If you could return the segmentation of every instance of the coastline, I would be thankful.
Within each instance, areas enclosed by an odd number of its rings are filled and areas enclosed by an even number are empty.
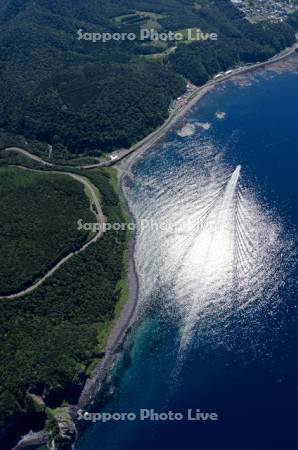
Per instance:
[[[166,211],[167,219],[179,218],[180,204],[183,212],[200,213],[200,187],[205,181],[209,195],[215,175],[216,183],[221,184],[230,176],[238,163],[243,166],[242,183],[248,188],[246,199],[253,195],[253,208],[262,209],[265,227],[264,231],[284,222],[284,233],[277,242],[284,248],[286,236],[291,240],[294,223],[288,219],[295,206],[295,175],[293,167],[287,170],[289,162],[294,161],[297,131],[291,118],[295,117],[294,93],[296,97],[298,53],[285,61],[238,77],[216,88],[176,125],[156,144],[140,157],[131,169],[133,178],[124,175],[124,187],[126,196],[138,222],[146,209],[145,218],[149,219],[152,214],[162,221],[158,210]],[[139,321],[127,335],[121,359],[113,369],[107,380],[108,386],[111,375],[117,384],[110,391],[109,403],[105,404],[105,391],[93,407],[92,412],[105,412],[132,411],[147,403],[158,410],[164,405],[167,391],[167,380],[171,377],[176,360],[177,344],[183,330],[183,324],[175,322],[185,298],[183,283],[195,279],[187,274],[187,265],[176,290],[177,296],[166,290],[172,278],[159,280],[160,271],[156,268],[143,273],[142,266],[148,267],[148,258],[153,249],[150,245],[150,232],[142,233],[142,243],[137,233],[136,258],[140,284],[138,312]],[[206,314],[207,318],[201,328],[199,321],[193,337],[193,347],[184,362],[184,368],[172,407],[178,409],[187,403],[191,405],[195,404],[194,392],[203,397],[208,405],[217,404],[216,394],[223,386],[221,379],[216,378],[219,368],[231,393],[234,388],[235,380],[240,382],[233,400],[235,405],[229,404],[229,391],[220,404],[228,416],[237,410],[238,401],[247,386],[247,381],[242,376],[247,367],[247,361],[230,359],[231,328],[236,324],[234,318],[227,314],[226,321],[217,328],[216,319],[223,317],[223,304],[210,312],[207,307]],[[86,426],[78,441],[78,448],[104,447],[112,442],[116,447],[121,447],[121,441],[128,437],[136,448],[141,445],[145,427],[138,421],[133,427],[128,424],[121,426],[116,423],[107,426],[100,424]],[[269,350],[274,352],[272,341],[276,335],[265,315],[271,311],[265,300],[262,321],[265,326],[261,328],[255,322],[255,313],[260,316],[258,299],[246,309],[247,317],[243,316],[241,303],[246,304],[240,288],[238,294],[233,292],[240,308],[238,316],[252,324],[259,333],[249,330],[252,339],[256,346],[252,350],[245,334],[244,339],[254,372],[256,359],[262,362],[268,349],[263,347],[265,332]],[[270,387],[264,394],[261,382],[258,387],[258,395],[263,406],[257,417],[261,424],[266,407],[278,389],[277,378],[268,374],[265,379]],[[271,304],[279,306],[280,298],[291,303],[292,285],[288,264],[278,266],[272,261],[273,271],[281,266],[281,281],[285,275],[291,283],[279,291]],[[213,124],[209,132],[199,130],[191,137],[184,139],[177,136],[177,132],[187,123],[209,122]],[[147,446],[154,448],[163,439],[172,439],[171,430],[157,429],[156,435]],[[222,347],[223,339],[227,345],[226,357],[214,359],[214,351]],[[153,297],[143,299],[143,275],[150,295],[154,283]],[[149,259],[160,258],[160,268],[164,263],[164,251],[156,251]],[[195,281],[189,288],[191,299],[199,297],[195,289],[200,283]],[[215,111],[226,111],[226,121],[220,122],[215,119]],[[197,374],[202,366],[202,360],[204,364],[204,382],[198,386]],[[279,405],[283,404],[284,394],[290,392],[287,386],[277,394]],[[171,309],[169,314],[157,311],[164,300]],[[233,344],[243,329],[241,322],[233,331]],[[246,399],[250,409],[254,407],[254,388]],[[190,442],[196,442],[198,432],[195,428],[191,433]],[[243,341],[237,342],[234,351],[241,354]],[[276,360],[268,360],[267,370],[276,367]],[[284,209],[282,201],[292,197],[293,202]],[[183,186],[191,185],[184,200]],[[277,321],[283,315],[283,308],[278,308]],[[210,430],[204,432],[206,443],[210,438]],[[229,434],[233,433],[234,424],[232,420],[229,426]],[[288,332],[285,328],[279,336],[286,338]],[[152,363],[149,368],[145,361],[148,355]],[[178,430],[175,436],[174,447],[180,436]],[[211,402],[208,393],[215,386]],[[269,157],[268,176],[264,178]],[[262,126],[263,116],[267,122],[267,127]],[[288,252],[283,261],[290,261]],[[284,351],[290,348],[286,340]],[[208,171],[211,167],[212,174],[208,179]],[[170,193],[174,185],[175,197]],[[250,231],[255,232],[253,221]],[[260,272],[256,276],[263,282]],[[157,238],[161,245],[166,241]],[[254,285],[249,298],[254,295]],[[282,430],[277,433],[282,440]],[[282,167],[284,179],[280,178]],[[237,425],[242,426],[240,417]],[[267,130],[273,130],[269,137]],[[210,332],[213,337],[210,346]],[[286,362],[283,369],[289,369]],[[144,317],[140,317],[144,307]],[[291,316],[287,325],[291,326]],[[264,444],[268,437],[264,434]],[[288,135],[289,141],[283,141]],[[226,371],[227,364],[231,370]],[[243,430],[248,429],[244,423]],[[273,412],[270,417],[274,421]]]
[[[190,97],[185,105],[178,111],[169,116],[162,126],[153,132],[131,148],[127,153],[109,165],[116,169],[118,181],[117,186],[117,190],[124,208],[132,222],[135,223],[135,218],[131,210],[123,188],[124,178],[138,158],[147,150],[160,140],[171,128],[175,124],[181,119],[203,98],[216,86],[236,77],[272,65],[290,57],[298,50],[298,41],[293,46],[283,51],[269,60],[246,67],[235,73],[235,72],[225,76],[218,80],[212,80],[197,89]],[[99,364],[94,371],[93,375],[87,382],[81,394],[78,406],[81,407],[88,405],[99,393],[102,387],[104,380],[115,361],[119,347],[123,344],[124,339],[132,324],[136,312],[139,287],[138,275],[136,269],[134,252],[136,241],[136,231],[133,231],[129,240],[129,263],[128,272],[129,294],[128,299],[123,307],[120,315],[109,337],[105,358]]]
[[[290,47],[266,61],[258,63],[235,70],[231,73],[223,76],[219,79],[212,79],[203,85],[197,88],[190,96],[182,107],[178,110],[173,112],[163,124],[156,130],[131,147],[126,153],[120,156],[118,160],[115,160],[108,165],[118,167],[122,177],[124,171],[129,171],[133,164],[142,154],[156,143],[181,119],[203,98],[212,90],[217,86],[224,83],[228,80],[232,80],[238,76],[244,75],[248,73],[253,72],[261,68],[265,68],[286,59],[290,57],[298,51],[298,41]]]
[[[77,404],[77,408],[83,408],[92,403],[100,392],[106,376],[114,363],[119,349],[123,343],[124,339],[134,320],[136,313],[139,288],[139,282],[135,265],[135,260],[134,253],[136,241],[136,230],[132,230],[128,242],[128,267],[127,271],[128,283],[128,296],[127,300],[123,306],[121,312],[112,329],[109,335],[104,357],[95,368],[91,377],[86,382]],[[122,174],[117,169],[117,192],[123,207],[128,216],[129,220],[134,223],[135,219],[129,205],[123,189],[123,179]]]
[[[132,230],[128,240],[128,265],[127,269],[128,295],[127,299],[121,309],[119,316],[116,318],[109,336],[103,358],[96,366],[90,378],[88,378],[82,390],[77,404],[68,406],[68,411],[73,423],[76,434],[77,434],[76,426],[77,410],[92,405],[97,396],[100,392],[106,377],[114,364],[121,346],[128,331],[135,318],[138,295],[138,279],[135,264],[134,253],[136,238],[136,231]],[[30,432],[21,437],[18,442],[12,450],[18,450],[44,445],[46,444],[48,437],[44,429],[37,432]],[[119,196],[123,208],[130,222],[135,220],[125,196],[122,184],[122,180],[117,171],[117,185],[116,192]],[[70,445],[72,450],[75,448],[75,443]]]
[[[265,68],[288,58],[298,51],[298,32],[296,35],[297,40],[292,46],[285,49],[268,60],[239,68],[233,69],[231,73],[224,75],[218,79],[212,79],[203,85],[196,88],[187,99],[185,104],[172,112],[162,125],[146,136],[138,142],[134,144],[128,149],[123,150],[120,155],[110,160],[90,165],[69,166],[65,165],[65,168],[80,169],[85,169],[89,170],[102,167],[112,167],[117,168],[118,173],[121,174],[123,169],[128,171],[137,157],[161,139],[168,130],[180,119],[208,93],[216,86],[234,78],[257,70],[261,68]],[[38,156],[20,147],[6,147],[0,151],[20,153],[29,158],[44,165],[54,167],[59,164],[50,163]]]
[[[131,234],[128,245],[129,257],[128,275],[129,289],[128,299],[123,306],[119,317],[115,323],[109,337],[104,359],[99,362],[92,375],[87,381],[82,391],[77,407],[83,408],[93,402],[95,398],[100,392],[105,379],[116,360],[117,354],[130,328],[135,317],[137,305],[139,283],[135,265],[134,251],[136,242],[136,231]],[[113,166],[117,170],[118,186],[117,190],[120,197],[121,202],[131,221],[136,222],[128,203],[123,186],[125,175],[141,155],[150,148],[164,136],[171,128],[175,124],[189,112],[193,106],[197,105],[202,98],[216,86],[228,80],[247,73],[269,66],[293,55],[298,47],[297,42],[288,53],[282,55],[278,55],[272,59],[246,68],[236,73],[229,75],[218,80],[209,82],[195,91],[187,103],[180,110],[169,117],[162,126],[131,148],[127,154],[117,161],[109,165]]]

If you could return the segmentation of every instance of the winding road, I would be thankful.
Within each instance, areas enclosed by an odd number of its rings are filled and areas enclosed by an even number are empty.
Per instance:
[[[40,286],[51,276],[65,263],[71,258],[76,255],[82,252],[101,237],[103,231],[102,227],[94,236],[94,237],[84,244],[81,248],[76,251],[70,253],[64,257],[51,269],[41,278],[34,282],[31,286],[16,293],[4,296],[0,296],[0,299],[11,299],[18,298],[30,293],[36,289]],[[100,224],[104,223],[105,219],[102,210],[98,197],[96,187],[86,178],[82,176],[68,172],[52,171],[46,172],[35,169],[31,169],[20,166],[17,166],[25,170],[30,170],[30,171],[62,175],[66,175],[81,183],[87,190],[91,200],[94,205],[95,205],[96,211],[95,215],[98,223]],[[24,150],[18,148],[18,151],[22,150],[22,153],[24,153],[29,157],[39,162],[41,162],[39,157],[32,155]],[[41,163],[48,165],[52,165],[44,161]]]
[[[298,41],[295,44],[279,53],[268,60],[254,64],[233,69],[229,74],[225,74],[218,79],[212,79],[202,86],[198,87],[185,98],[184,104],[178,104],[174,110],[170,114],[168,118],[160,127],[128,149],[120,152],[118,151],[116,156],[112,159],[94,164],[90,165],[74,166],[71,168],[80,169],[91,169],[99,167],[105,167],[114,165],[125,158],[130,156],[138,151],[142,152],[150,147],[158,141],[171,127],[179,119],[184,116],[186,112],[190,109],[208,92],[216,86],[238,75],[242,75],[260,68],[272,65],[287,58],[298,50]],[[36,155],[32,154],[28,151],[18,147],[9,147],[3,150],[6,151],[12,151],[20,153],[35,161],[47,166],[53,167],[58,166],[46,161]],[[298,33],[295,37],[298,38]]]
[[[258,68],[265,67],[280,61],[286,58],[298,50],[298,43],[296,42],[293,46],[283,51],[279,54],[266,61],[243,67],[238,68],[216,80],[212,79],[203,86],[199,87],[186,98],[184,104],[174,109],[163,125],[139,142],[113,159],[107,162],[101,162],[93,165],[77,166],[71,167],[75,169],[90,169],[98,167],[110,166],[115,164],[128,156],[133,156],[139,150],[138,154],[146,150],[158,141],[170,128],[176,121],[180,118],[208,92],[215,86],[235,76],[245,74]],[[28,294],[38,287],[67,261],[73,256],[84,250],[101,236],[102,231],[100,231],[78,251],[71,253],[65,257],[42,278],[34,283],[32,286],[18,293],[5,296],[0,296],[0,299],[9,298],[16,298]],[[57,172],[51,171],[51,173],[62,173],[70,176],[83,184],[89,191],[96,207],[98,221],[104,221],[104,217],[98,200],[95,188],[90,181],[83,177],[69,172]],[[8,147],[3,151],[12,152],[17,152],[37,162],[49,167],[58,167],[55,164],[48,162],[24,149],[17,147]],[[128,157],[127,169],[132,162],[132,158]],[[124,169],[119,167],[120,171]]]

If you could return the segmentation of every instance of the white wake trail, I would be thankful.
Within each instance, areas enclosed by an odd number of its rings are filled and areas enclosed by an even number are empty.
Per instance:
[[[199,288],[197,291],[197,296],[190,304],[183,321],[174,378],[177,377],[185,359],[187,350],[189,350],[197,321],[197,317],[203,305],[210,301],[214,296],[216,285],[210,286],[211,279],[217,278],[220,282],[220,288],[224,288],[223,284],[232,282],[232,272],[234,264],[234,251],[235,239],[234,224],[235,204],[237,196],[237,186],[240,175],[241,165],[237,166],[223,191],[221,201],[216,204],[214,208],[213,215],[202,230],[197,238],[196,252],[199,256],[197,271],[197,275],[200,279]]]

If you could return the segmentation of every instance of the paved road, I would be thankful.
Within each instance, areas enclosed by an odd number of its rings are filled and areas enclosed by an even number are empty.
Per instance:
[[[216,80],[212,79],[204,85],[199,87],[186,98],[184,104],[178,104],[176,108],[171,113],[168,118],[161,127],[154,131],[129,149],[123,151],[116,157],[107,161],[90,165],[76,166],[72,167],[76,169],[90,169],[100,167],[112,166],[113,165],[140,149],[144,150],[150,147],[160,139],[169,128],[207,92],[215,86],[227,80],[232,78],[236,75],[241,75],[262,67],[268,66],[284,59],[294,53],[298,48],[298,43],[296,43],[291,47],[284,50],[279,54],[266,61],[254,64],[250,66],[245,66],[237,69],[233,69],[231,73],[227,74]],[[35,155],[34,155],[27,151],[18,147],[10,147],[5,149],[5,151],[13,151],[18,152],[42,164],[53,167],[56,165],[51,163],[50,163]]]
[[[208,92],[216,86],[238,75],[242,75],[250,72],[262,67],[265,67],[280,61],[295,53],[298,48],[298,42],[291,47],[283,51],[279,54],[266,61],[232,70],[232,72],[226,75],[224,75],[220,78],[215,80],[213,79],[209,81],[204,85],[197,88],[184,100],[184,104],[177,105],[163,125],[139,142],[133,146],[126,152],[125,157],[128,156],[128,162],[127,167],[128,169],[132,161],[129,155],[134,156],[133,153],[145,151],[158,141],[172,126],[176,122],[190,109]],[[123,159],[123,155],[116,160],[113,161],[114,164]]]
[[[262,67],[265,67],[282,60],[294,53],[298,48],[298,42],[291,47],[270,59],[264,62],[254,64],[254,65],[233,70],[230,74],[222,76],[219,80],[211,80],[203,86],[196,89],[188,98],[183,105],[179,105],[171,114],[161,127],[120,155],[111,161],[90,165],[72,167],[76,169],[88,169],[112,165],[120,161],[124,158],[135,153],[138,149],[143,152],[157,142],[174,123],[203,96],[216,85],[234,77],[236,75],[241,75]],[[74,255],[82,251],[99,238],[102,232],[99,232],[92,240],[87,243],[78,251],[70,254],[64,258],[40,280],[27,289],[13,295],[0,298],[15,298],[26,294],[37,288],[63,264]],[[95,189],[91,182],[81,176],[66,172],[53,172],[56,173],[64,173],[81,182],[88,188],[91,194],[97,210],[98,216],[104,220],[100,205],[96,195]],[[47,166],[55,167],[55,164],[50,163],[35,155],[25,150],[18,147],[9,147],[4,151],[12,151],[20,153],[35,161]],[[127,164],[130,165],[130,157]]]

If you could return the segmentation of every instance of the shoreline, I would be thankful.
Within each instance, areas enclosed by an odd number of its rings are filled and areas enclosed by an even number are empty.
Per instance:
[[[217,86],[229,80],[232,80],[236,77],[267,67],[284,60],[294,55],[298,50],[298,41],[292,46],[282,51],[282,52],[274,56],[269,60],[244,67],[240,69],[234,69],[232,73],[223,76],[219,79],[212,79],[203,85],[198,87],[190,96],[181,108],[173,112],[159,128],[131,147],[124,155],[119,157],[119,159],[110,163],[110,166],[117,167],[121,172],[121,177],[123,174],[122,172],[128,171],[139,157],[156,143],[181,119],[203,98],[212,90]]]
[[[135,265],[134,253],[136,241],[136,230],[132,230],[128,240],[128,265],[127,269],[128,287],[128,297],[122,308],[119,316],[116,320],[109,335],[105,351],[105,355],[95,368],[91,377],[87,379],[83,387],[78,402],[74,405],[70,405],[69,412],[75,426],[77,417],[76,414],[78,409],[92,405],[101,391],[107,376],[114,364],[120,349],[128,332],[135,318],[139,288],[139,282]],[[29,432],[23,436],[12,450],[19,450],[34,446],[34,447],[46,444],[47,436],[44,430],[35,433]],[[123,208],[128,217],[128,221],[136,221],[125,196],[123,186],[123,179],[119,174],[117,169],[117,188],[116,192],[119,196]],[[76,448],[74,443],[72,449]]]
[[[260,68],[265,68],[288,58],[294,54],[298,48],[298,43],[296,43],[290,48],[285,50],[271,59],[264,62],[255,64],[233,73],[222,77],[221,79],[208,81],[205,85],[198,87],[181,109],[171,114],[161,127],[156,130],[136,144],[124,155],[117,160],[109,164],[100,164],[91,168],[100,167],[107,165],[112,166],[117,172],[117,191],[121,202],[130,219],[135,223],[135,218],[131,210],[123,188],[124,179],[126,174],[137,160],[147,150],[155,144],[181,119],[209,92],[218,85],[236,77],[258,70]],[[128,243],[128,251],[129,255],[128,270],[127,277],[128,275],[129,291],[128,298],[123,306],[120,314],[113,327],[109,336],[104,358],[98,364],[94,370],[92,376],[88,378],[83,388],[78,402],[75,408],[82,408],[92,404],[100,393],[106,378],[114,364],[118,354],[119,349],[122,345],[135,317],[138,302],[139,282],[135,264],[136,231],[132,231]],[[15,150],[20,151],[23,149],[16,149]],[[22,448],[17,446],[15,449]]]
[[[114,325],[109,335],[104,357],[95,368],[91,377],[87,380],[79,398],[77,405],[78,408],[83,408],[93,403],[96,398],[99,394],[104,383],[105,379],[115,362],[119,349],[122,345],[127,334],[136,316],[137,303],[139,290],[139,281],[136,269],[135,260],[136,230],[132,230],[128,242],[128,266],[127,270],[128,286],[128,297],[121,310],[121,312]],[[117,170],[117,191],[122,205],[130,221],[134,223],[135,218],[130,208],[126,197],[124,193],[122,173]]]
[[[285,49],[268,60],[245,66],[239,68],[233,69],[231,73],[224,75],[218,79],[212,78],[203,85],[198,87],[194,90],[186,101],[186,103],[173,111],[170,114],[163,124],[129,148],[124,150],[117,158],[95,164],[90,165],[69,166],[65,165],[64,168],[75,169],[83,169],[90,170],[98,168],[113,167],[121,170],[121,166],[128,171],[137,155],[142,153],[160,140],[167,131],[179,120],[209,92],[215,87],[227,81],[239,76],[267,67],[284,60],[295,54],[298,50],[298,32],[296,35],[297,40],[292,46]],[[20,153],[36,162],[52,167],[59,166],[59,163],[51,163],[34,154],[22,148],[11,146],[0,150],[6,152],[13,152]]]
[[[216,86],[238,76],[272,65],[290,57],[298,50],[298,41],[293,46],[283,51],[269,60],[250,66],[225,76],[218,80],[212,80],[197,89],[191,96],[183,107],[169,116],[162,126],[153,132],[131,148],[129,152],[124,155],[110,165],[117,171],[117,176],[118,180],[117,187],[118,194],[124,208],[132,222],[135,223],[135,218],[131,210],[123,188],[124,178],[127,174],[133,165],[141,155],[155,144],[181,119],[203,98]],[[117,356],[117,351],[122,344],[131,326],[134,319],[138,301],[139,283],[138,275],[136,270],[134,253],[136,242],[136,231],[134,230],[131,235],[128,246],[129,252],[128,277],[129,289],[128,301],[123,306],[121,313],[109,337],[106,353],[107,355],[94,371],[94,375],[88,380],[82,392],[78,405],[82,407],[91,403],[100,392],[105,379],[114,363]]]

